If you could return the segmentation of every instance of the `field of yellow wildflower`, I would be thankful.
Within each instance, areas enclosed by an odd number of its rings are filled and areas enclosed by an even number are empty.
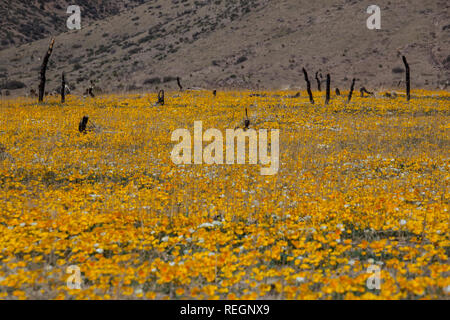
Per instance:
[[[314,92],[316,105],[311,105],[305,91],[299,98],[293,98],[294,92],[218,92],[216,97],[208,91],[168,92],[165,106],[152,106],[157,99],[156,94],[108,95],[92,98],[69,96],[62,106],[57,98],[50,98],[42,105],[24,97],[1,101],[0,126],[0,299],[448,299],[450,291],[449,193],[450,93],[415,90],[409,103],[401,96],[393,99],[384,97],[354,98],[348,105],[344,96],[335,98],[325,107],[321,93]],[[216,128],[223,131],[241,124],[247,106],[252,129],[280,129],[280,164],[278,174],[262,176],[258,165],[174,165],[170,157],[172,148],[171,133],[178,128],[192,129],[195,121],[203,121],[203,129]],[[81,289],[72,289],[67,285],[69,265],[81,270]],[[85,114],[96,127],[85,134],[78,133],[78,123]],[[380,268],[380,289],[366,286],[373,269]]]

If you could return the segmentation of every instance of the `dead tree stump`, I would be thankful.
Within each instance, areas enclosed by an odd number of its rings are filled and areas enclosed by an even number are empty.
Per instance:
[[[88,131],[86,131],[88,120],[89,119],[88,116],[84,116],[81,120],[79,124],[79,131],[80,133],[84,133],[84,134]]]
[[[304,67],[303,70],[304,76],[307,86],[307,90],[311,104],[314,104],[314,101],[313,96],[311,90],[311,85],[309,80],[308,77],[307,71],[306,71]]]
[[[245,108],[245,113],[246,117],[244,121],[244,131],[248,129],[249,129],[250,121],[248,117],[247,108]]]
[[[45,55],[41,66],[40,73],[39,95],[38,101],[42,103],[44,96],[45,92],[46,72],[48,62],[53,49],[53,47],[55,40],[56,39],[52,38],[48,49]]]
[[[369,92],[365,87],[361,87],[360,89],[361,97],[364,97],[364,93],[368,94],[369,95],[374,95],[374,94],[373,92]]]
[[[91,96],[91,97],[95,97],[94,92],[93,94],[94,87],[94,83],[91,79],[90,81],[90,85],[87,90],[87,94]]]
[[[160,90],[158,94],[158,101],[157,103],[161,105],[162,106],[163,106],[165,102],[164,95],[164,90]]]
[[[353,92],[356,79],[354,78],[353,78],[350,90],[348,97],[348,99],[347,103],[349,103],[351,100]]]
[[[65,103],[65,92],[66,90],[65,75],[63,71],[62,75],[61,92],[61,103]]]
[[[177,77],[177,83],[180,90],[181,92],[183,89],[183,88],[180,81],[180,77]]]
[[[326,97],[325,104],[326,106],[329,102],[330,100],[330,84],[331,80],[330,78],[330,74],[327,74],[326,85]]]
[[[405,66],[406,86],[406,98],[408,102],[410,99],[410,68],[405,56],[402,56],[402,59]]]

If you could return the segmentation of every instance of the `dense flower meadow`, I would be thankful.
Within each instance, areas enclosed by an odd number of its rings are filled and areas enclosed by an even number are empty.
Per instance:
[[[410,103],[402,96],[387,98],[382,95],[364,98],[355,95],[349,104],[344,97],[336,97],[325,107],[323,94],[314,91],[316,105],[311,105],[305,91],[297,98],[294,92],[218,92],[216,97],[210,91],[168,92],[164,106],[154,106],[157,94],[106,95],[94,98],[69,96],[64,105],[55,97],[40,105],[26,97],[0,101],[0,299],[448,299],[450,292],[449,191],[450,93],[415,90]],[[171,133],[178,128],[192,129],[195,121],[203,121],[203,129],[216,128],[222,131],[242,124],[247,106],[251,129],[280,129],[280,162],[278,174],[263,177],[259,165],[174,165],[170,157],[172,148]],[[70,289],[68,266],[78,266],[81,272],[81,289]],[[366,286],[374,265],[380,267],[381,289]],[[78,132],[78,123],[84,115],[89,116],[89,131],[85,134]]]

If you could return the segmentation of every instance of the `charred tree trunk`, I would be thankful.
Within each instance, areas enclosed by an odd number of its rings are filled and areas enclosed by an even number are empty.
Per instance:
[[[158,94],[158,104],[162,105],[163,106],[165,102],[164,95],[164,90],[160,90]]]
[[[95,97],[94,93],[93,92],[94,88],[94,84],[93,80],[90,80],[90,85],[87,90],[87,94],[91,96],[91,97]]]
[[[80,122],[79,125],[79,132],[82,133],[86,133],[86,131],[88,120],[89,119],[88,116],[84,116]]]
[[[339,88],[336,88],[335,91],[336,95],[339,96],[341,95]]]
[[[177,77],[177,83],[181,92],[183,89],[182,85],[181,84],[180,79],[181,78]]]
[[[248,129],[250,124],[250,121],[248,117],[247,108],[245,108],[245,111],[246,117],[244,121],[244,131]]]
[[[314,101],[313,96],[311,90],[311,85],[309,80],[308,77],[307,71],[306,71],[304,67],[303,70],[304,76],[307,86],[307,90],[311,104],[314,104]]]
[[[330,84],[331,80],[330,78],[330,74],[327,74],[326,85],[326,97],[325,104],[326,106],[329,102],[330,100]]]
[[[375,94],[373,92],[369,92],[365,87],[361,87],[360,89],[361,97],[364,97],[364,93],[369,94],[367,95],[371,95]]]
[[[348,102],[347,100],[348,104],[351,100],[353,92],[356,79],[354,78],[353,78],[350,90],[348,97]]]
[[[408,64],[405,56],[402,56],[402,59],[405,66],[406,84],[406,96],[408,102],[410,99],[410,71],[409,64]]]
[[[216,96],[217,92],[216,90],[213,90],[213,96]]]
[[[38,101],[42,103],[44,96],[45,92],[46,72],[48,62],[53,49],[54,42],[54,38],[53,38],[45,55],[41,66],[40,73],[39,95]]]
[[[318,76],[318,72],[316,72],[315,77],[315,78],[317,82],[318,91],[320,92],[321,90],[321,82]]]
[[[65,85],[66,87],[65,79],[65,75],[63,71],[62,75],[61,92],[61,103],[65,103]]]

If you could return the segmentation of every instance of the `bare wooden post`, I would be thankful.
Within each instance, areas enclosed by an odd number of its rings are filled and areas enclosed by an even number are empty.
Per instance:
[[[180,79],[181,78],[177,77],[177,83],[181,92],[183,89],[182,85],[181,84]]]
[[[308,76],[307,72],[304,67],[303,69],[304,77],[307,84],[307,90],[311,104],[314,104],[314,101],[313,96],[311,90],[311,85],[309,80],[308,77]]]
[[[53,37],[47,51],[45,55],[41,66],[40,73],[39,95],[38,101],[41,102],[43,101],[45,91],[46,73],[47,66],[50,56],[52,52],[55,39]]]
[[[86,129],[88,121],[88,116],[84,116],[80,122],[79,125],[79,132],[82,133],[86,133]]]
[[[61,103],[64,103],[65,101],[65,85],[66,87],[65,80],[65,75],[63,71],[62,75],[61,92]]]
[[[353,92],[356,79],[354,78],[353,78],[350,91],[348,97],[348,102],[347,100],[348,104],[351,100]]]
[[[410,99],[410,71],[409,64],[408,64],[405,56],[402,56],[402,59],[405,66],[406,80],[406,93],[407,101],[411,100]]]
[[[318,77],[318,72],[316,72],[315,77],[316,81],[317,81],[318,90],[320,93],[321,89],[321,82],[319,78]]]
[[[326,96],[325,105],[327,105],[329,103],[330,99],[330,84],[331,80],[330,78],[330,74],[327,74],[326,91]]]

